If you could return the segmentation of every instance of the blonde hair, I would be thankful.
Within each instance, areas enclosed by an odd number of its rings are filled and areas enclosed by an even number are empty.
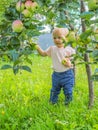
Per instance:
[[[66,37],[67,36],[69,32],[68,28],[54,28],[54,29],[52,33],[54,35],[62,35]]]

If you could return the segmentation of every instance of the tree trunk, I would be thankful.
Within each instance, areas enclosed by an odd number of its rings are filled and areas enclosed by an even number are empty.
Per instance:
[[[94,85],[92,79],[91,81],[91,77],[92,73],[90,64],[86,64],[85,64],[88,81],[89,93],[89,99],[88,108],[91,108],[93,106],[94,102],[94,92],[93,87]],[[86,31],[86,27],[85,22],[82,18],[81,20],[82,26],[82,32],[85,32]],[[89,56],[89,54],[85,53],[84,56],[84,61],[87,63],[90,61]],[[83,0],[81,0],[81,13],[85,12],[86,11],[85,8]],[[87,45],[85,46],[86,48],[87,50]]]
[[[94,92],[93,87],[94,85],[92,80],[91,79],[92,72],[91,69],[90,64],[86,64],[85,67],[86,67],[86,71],[88,80],[89,90],[89,101],[88,108],[91,108],[93,106],[94,102]],[[91,61],[89,59],[89,55],[87,54],[84,55],[84,60],[87,62]]]

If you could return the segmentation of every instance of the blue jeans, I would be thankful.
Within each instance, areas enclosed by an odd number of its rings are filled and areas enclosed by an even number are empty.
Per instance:
[[[74,83],[74,74],[72,69],[71,69],[69,70],[68,70],[64,72],[53,72],[52,77],[52,88],[50,94],[50,102],[55,103],[57,102],[59,93],[60,93],[62,87],[64,92],[65,97],[68,96],[70,97],[68,98],[72,98],[72,94]]]

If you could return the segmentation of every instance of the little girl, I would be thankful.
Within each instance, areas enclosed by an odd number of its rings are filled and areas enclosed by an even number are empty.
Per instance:
[[[71,47],[70,46],[64,47],[64,43],[66,40],[66,36],[68,35],[69,31],[67,28],[55,28],[52,33],[53,35],[54,44],[55,44],[54,46],[50,46],[49,48],[44,51],[45,50],[41,49],[39,45],[36,46],[37,50],[38,51],[40,55],[44,56],[48,56],[51,57],[53,66],[52,81],[52,86],[50,94],[50,102],[54,104],[57,103],[58,99],[58,96],[60,92],[61,88],[63,89],[65,97],[65,105],[69,104],[72,99],[73,90],[74,82],[74,76],[72,68],[72,65],[69,57],[71,57],[71,55],[75,54],[75,50]]]

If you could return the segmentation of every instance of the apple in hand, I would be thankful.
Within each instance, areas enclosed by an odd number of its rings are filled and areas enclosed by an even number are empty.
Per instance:
[[[28,39],[30,40],[28,41],[31,48],[32,49],[37,50],[39,46],[35,41],[34,43],[32,39]]]
[[[63,65],[66,65],[66,59],[63,59],[62,62]]]
[[[32,43],[31,45],[30,43],[31,49],[36,50],[37,50],[39,46],[37,45],[39,44]]]
[[[35,49],[38,49],[39,45],[37,44],[35,44]]]
[[[72,67],[72,66],[71,62],[69,58],[65,58],[62,60],[62,64],[67,67]]]

